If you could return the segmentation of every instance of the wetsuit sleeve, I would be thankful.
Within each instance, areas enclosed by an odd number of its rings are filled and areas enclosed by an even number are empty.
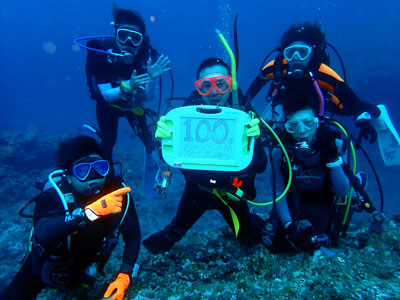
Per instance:
[[[379,109],[373,104],[367,102],[361,101],[354,91],[344,82],[338,82],[335,91],[335,95],[343,105],[344,109],[343,108],[344,115],[352,115],[356,117],[364,112],[368,112],[374,118],[379,117],[380,113]]]
[[[139,222],[137,214],[132,197],[130,197],[131,201],[130,201],[126,216],[121,226],[121,231],[125,244],[123,256],[123,262],[120,269],[120,272],[131,274],[138,257],[141,241],[141,235]]]
[[[266,169],[268,161],[268,159],[264,149],[259,138],[255,141],[254,149],[252,165],[253,163],[255,172],[262,174]]]
[[[98,87],[103,98],[108,102],[112,102],[117,101],[121,99],[124,99],[126,95],[122,92],[120,87],[112,87],[111,83],[107,83],[103,84],[99,84]],[[128,84],[129,86],[129,81],[125,84]]]
[[[262,69],[261,74],[259,73],[252,82],[250,86],[246,92],[246,97],[251,101],[268,82],[274,78],[275,59],[271,61]]]
[[[104,58],[105,60],[105,54],[94,51],[87,51],[86,69],[87,85],[88,85],[90,97],[96,100],[96,101],[103,100],[102,94],[98,86],[97,76],[103,72]],[[103,50],[95,40],[91,40],[87,42],[87,46],[94,48],[99,48]]]
[[[276,196],[281,195],[284,190],[285,186],[284,177],[280,170],[279,172],[282,161],[282,153],[281,149],[275,148],[272,152],[272,164],[274,165],[275,173],[274,175],[271,168],[269,168],[269,176],[271,184],[272,186],[273,182],[273,176],[275,176],[276,192]],[[291,217],[286,196],[279,200],[276,204],[276,210],[280,220],[284,224],[288,222],[288,221],[292,221],[292,217]]]
[[[37,201],[37,205],[35,209],[35,213],[38,217],[35,218],[35,237],[38,243],[44,247],[48,247],[60,242],[74,232],[87,225],[88,221],[83,213],[75,216],[66,217],[65,213],[58,195],[54,190],[49,190],[42,195]]]
[[[268,81],[260,76],[261,75],[257,75],[255,79],[253,80],[248,89],[246,92],[246,97],[251,101],[259,92]]]
[[[344,197],[348,194],[350,187],[350,183],[348,178],[345,174],[343,169],[342,166],[338,166],[329,169],[330,176],[331,180],[331,189],[334,194],[339,197]],[[339,139],[336,139],[336,143],[339,150],[339,153],[343,153],[343,141]]]
[[[331,188],[335,195],[339,197],[344,197],[348,194],[350,186],[349,180],[348,179],[343,170],[342,166],[338,166],[330,169],[331,184]]]

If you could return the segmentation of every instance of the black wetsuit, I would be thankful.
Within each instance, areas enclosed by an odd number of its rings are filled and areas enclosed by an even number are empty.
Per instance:
[[[163,230],[154,234],[143,241],[144,246],[149,250],[154,253],[169,251],[175,243],[177,243],[207,210],[218,210],[235,233],[235,227],[230,208],[234,211],[239,222],[239,228],[237,236],[240,242],[246,245],[251,246],[259,241],[261,229],[263,225],[263,220],[254,214],[250,213],[246,201],[236,201],[230,200],[224,193],[230,190],[235,177],[244,182],[240,188],[244,193],[243,198],[253,200],[256,196],[256,191],[254,185],[256,173],[262,173],[266,169],[267,161],[267,157],[258,138],[255,144],[253,159],[249,166],[243,170],[238,172],[206,171],[182,169],[183,174],[186,182],[185,188],[175,217],[169,225]],[[184,106],[205,104],[195,90],[184,104]],[[213,188],[217,190],[226,204],[214,194],[212,192]],[[240,92],[240,98],[239,105],[244,105],[244,97]]]
[[[139,253],[141,236],[139,223],[132,196],[127,206],[127,196],[125,196],[122,212],[127,212],[120,226],[123,213],[104,216],[98,220],[91,222],[82,214],[67,218],[60,198],[55,190],[52,188],[40,194],[36,201],[34,224],[34,232],[32,248],[23,265],[0,299],[16,299],[20,300],[33,299],[44,287],[49,286],[57,288],[67,288],[79,286],[86,280],[83,270],[94,263],[105,264],[118,240],[119,231],[121,232],[125,243],[122,263],[120,268],[120,272],[131,274]],[[113,180],[113,183],[106,183],[104,192],[90,199],[84,198],[73,191],[75,202],[68,205],[70,213],[76,208],[82,207],[108,193],[122,187],[120,180]],[[62,282],[51,280],[52,269],[57,268],[57,266],[68,270],[62,272]],[[63,192],[72,187],[63,180]]]
[[[147,72],[147,65],[150,57],[152,62],[156,62],[159,56],[156,50],[149,45],[146,37],[138,53],[134,58],[133,64],[127,64],[123,62],[121,58],[103,53],[89,50],[86,65],[86,73],[90,96],[97,101],[96,115],[99,127],[103,138],[103,142],[108,149],[109,159],[112,159],[112,151],[117,139],[117,135],[119,118],[125,117],[133,130],[139,137],[145,146],[147,155],[155,149],[155,142],[147,125],[146,116],[140,108],[136,113],[130,110],[134,110],[138,107],[141,108],[146,98],[146,92],[142,89],[137,89],[136,94],[128,94],[129,99],[125,100],[121,99],[110,103],[103,98],[98,86],[100,84],[110,83],[112,88],[119,87],[123,80],[129,80],[134,70],[140,75]],[[91,40],[86,44],[90,47],[106,51],[110,49],[115,53],[120,53],[113,38],[99,40]]]
[[[285,237],[284,222],[291,218],[293,222],[304,220],[308,220],[315,229],[315,234],[327,234],[332,242],[337,242],[339,235],[343,235],[346,231],[351,217],[352,212],[351,209],[345,225],[341,225],[346,207],[336,205],[334,200],[335,196],[343,197],[347,194],[349,186],[347,177],[345,176],[344,172],[327,168],[324,160],[321,155],[318,144],[312,146],[312,154],[305,156],[300,154],[294,147],[296,142],[287,132],[283,132],[280,137],[285,146],[291,160],[292,168],[292,182],[291,187],[285,197],[282,201],[287,201],[290,216],[286,215],[282,205],[284,203],[277,203],[276,208],[272,210],[270,221],[275,224],[276,238],[274,245],[270,249],[274,251],[286,250],[292,248],[287,243]],[[280,168],[280,175],[276,176],[276,179],[279,190],[283,190],[283,183],[287,182],[288,176],[287,164],[280,149],[277,151],[274,150],[273,157],[274,165]]]
[[[376,105],[361,101],[348,85],[329,67],[323,63],[319,63],[316,67],[313,67],[314,62],[305,73],[304,77],[298,78],[294,78],[294,76],[288,75],[289,67],[286,61],[282,59],[282,55],[280,53],[276,59],[268,63],[263,69],[260,75],[255,78],[248,89],[246,95],[249,99],[253,99],[258,93],[264,85],[271,81],[271,85],[269,93],[270,96],[274,95],[272,100],[274,105],[285,104],[285,99],[294,99],[293,94],[297,96],[301,95],[305,99],[314,98],[318,101],[316,91],[313,85],[312,80],[308,73],[311,70],[324,96],[325,102],[325,110],[334,114],[346,116],[358,116],[364,112],[368,112],[374,118],[379,116],[380,112]]]

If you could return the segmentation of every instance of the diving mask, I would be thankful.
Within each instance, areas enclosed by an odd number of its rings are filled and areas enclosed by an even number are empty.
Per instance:
[[[303,118],[295,119],[291,119],[289,120],[285,123],[285,127],[286,131],[293,134],[294,133],[301,130],[306,131],[311,130],[318,127],[318,124],[319,120],[316,116],[312,118],[307,118],[301,119]]]
[[[311,47],[307,45],[300,45],[296,44],[296,45],[289,46],[284,49],[283,54],[286,60],[289,62],[293,61],[297,55],[298,60],[302,61],[307,60],[310,56],[312,52],[312,47]]]
[[[93,162],[87,162],[79,163],[73,166],[72,168],[72,172],[73,174],[78,180],[83,181],[88,177],[90,173],[92,168],[96,171],[96,173],[102,177],[106,176],[109,172],[110,167],[108,161],[106,160],[97,160]]]
[[[315,115],[315,114],[311,108],[307,108],[300,110],[290,114],[287,121],[285,123],[285,127],[286,131],[292,134],[293,138],[299,141],[302,140],[308,140],[314,136],[319,125],[319,119]]]
[[[118,28],[116,32],[116,37],[118,41],[122,44],[127,44],[129,40],[133,46],[133,47],[137,47],[140,46],[143,40],[143,36],[142,33],[138,32],[138,31],[126,28]]]
[[[205,96],[209,96],[212,92],[214,88],[218,93],[222,95],[227,93],[230,91],[232,84],[232,77],[224,76],[210,76],[212,77],[208,77],[200,79],[195,82],[196,89],[200,95]]]

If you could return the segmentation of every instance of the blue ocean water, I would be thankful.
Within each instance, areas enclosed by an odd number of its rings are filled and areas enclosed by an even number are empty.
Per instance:
[[[400,74],[400,43],[398,31],[400,27],[400,2],[392,0],[382,3],[378,1],[306,0],[266,1],[262,0],[244,1],[216,0],[190,1],[135,1],[119,0],[117,6],[140,10],[144,18],[152,43],[159,51],[170,57],[175,79],[176,95],[186,95],[192,90],[196,69],[200,61],[208,56],[225,55],[213,29],[219,27],[233,46],[233,22],[235,14],[239,14],[238,24],[240,51],[239,85],[245,90],[256,74],[265,54],[278,43],[280,35],[291,23],[309,20],[321,23],[329,41],[339,50],[346,65],[349,83],[363,100],[375,103],[385,102],[393,112],[399,111],[398,96],[396,84]],[[111,19],[112,1],[44,0],[39,2],[25,1],[8,1],[3,3],[0,15],[0,31],[2,38],[0,53],[2,60],[0,68],[1,109],[0,114],[0,130],[24,130],[29,124],[55,132],[77,126],[84,120],[94,122],[94,103],[88,96],[85,84],[84,68],[86,55],[85,50],[74,51],[72,40],[78,36],[112,34]],[[165,95],[170,87],[166,84]],[[392,114],[397,124],[396,113]]]
[[[116,6],[139,10],[144,17],[152,45],[161,53],[170,56],[175,82],[175,96],[186,96],[193,90],[197,66],[203,59],[212,56],[228,58],[215,33],[215,28],[220,29],[233,46],[233,23],[235,15],[239,14],[238,21],[239,45],[240,51],[239,86],[245,90],[257,74],[261,63],[266,54],[277,45],[282,32],[295,22],[311,21],[320,23],[330,43],[334,45],[340,53],[346,65],[348,83],[364,101],[386,104],[396,125],[400,129],[400,105],[398,100],[397,83],[400,76],[400,41],[398,31],[400,27],[400,2],[393,0],[382,3],[378,1],[306,0],[267,1],[263,0],[243,1],[234,0],[168,1],[164,0],[140,1],[118,0]],[[79,36],[113,34],[112,21],[112,1],[44,0],[40,1],[8,1],[3,4],[0,13],[0,32],[2,39],[0,50],[1,63],[0,68],[0,89],[1,93],[0,130],[25,132],[32,129],[51,134],[74,132],[84,121],[95,125],[95,103],[87,94],[85,71],[86,50],[74,47],[72,40]],[[258,107],[264,107],[265,88],[255,100]],[[170,83],[168,76],[164,76],[164,96],[169,95]],[[338,63],[334,59],[333,67],[341,72]],[[378,148],[374,145],[371,151],[376,154]]]
[[[400,75],[400,34],[400,2],[396,0],[379,1],[367,0],[287,0],[283,1],[253,0],[246,1],[232,0],[173,1],[159,0],[116,0],[117,6],[139,10],[144,17],[152,45],[161,53],[170,56],[175,83],[175,96],[187,96],[194,88],[195,73],[200,62],[210,56],[228,58],[215,33],[215,28],[220,29],[233,47],[233,24],[235,15],[239,14],[238,21],[239,45],[240,51],[239,86],[245,91],[257,74],[265,55],[278,44],[281,35],[292,23],[306,21],[319,22],[327,36],[327,40],[337,48],[345,63],[348,83],[362,100],[377,104],[385,103],[396,126],[400,130],[400,104],[397,88]],[[112,1],[78,0],[52,0],[24,1],[4,1],[0,10],[1,57],[0,72],[0,131],[34,132],[49,136],[68,133],[76,134],[80,125],[85,122],[96,125],[95,102],[88,96],[85,72],[86,50],[74,47],[73,39],[80,36],[113,34],[112,21]],[[21,259],[28,240],[20,238],[29,236],[30,220],[22,224],[13,206],[3,205],[1,221],[6,234],[15,223],[18,237],[11,241],[2,240],[1,247],[2,259],[7,261]],[[366,147],[373,159],[380,175],[386,198],[385,213],[391,215],[400,213],[398,200],[400,192],[397,175],[400,170],[399,166],[386,168],[379,157],[377,144]],[[38,192],[33,186],[34,179],[43,179],[47,174],[45,169],[42,174],[28,182],[23,182],[27,177],[5,178],[1,197],[2,203],[25,202],[24,198],[30,190],[32,194]],[[165,221],[169,222],[175,212],[170,203],[157,202],[153,205],[163,208]],[[152,222],[162,212],[149,209],[151,216],[141,215],[144,224]],[[170,80],[168,76],[163,76],[163,96],[169,96]],[[262,109],[265,105],[264,98],[267,88],[256,97],[256,106]],[[373,201],[379,208],[379,201],[376,184],[371,179]],[[130,135],[125,132],[119,136],[119,143],[131,144],[140,144],[137,140],[121,139]],[[7,166],[2,173],[18,174],[12,170],[14,166]],[[153,233],[153,229],[143,226],[143,236]],[[126,166],[127,172],[137,173],[136,166]],[[334,58],[333,67],[342,73],[338,62]],[[365,159],[360,156],[360,166],[366,167]],[[27,168],[34,168],[23,161],[19,163]],[[0,285],[4,279],[5,271],[0,277]],[[170,185],[174,191],[177,186]]]

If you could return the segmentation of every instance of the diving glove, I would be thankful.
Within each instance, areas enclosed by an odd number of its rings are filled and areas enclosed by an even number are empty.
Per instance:
[[[130,283],[130,277],[128,274],[124,273],[119,273],[116,280],[111,283],[110,284],[104,295],[104,300],[123,300],[125,293],[125,292],[128,287]]]
[[[155,137],[157,138],[166,139],[170,137],[171,137],[171,133],[169,130],[168,126],[165,122],[166,117],[165,116],[161,116],[161,117],[157,123],[157,128],[155,133]]]
[[[356,118],[356,123],[355,123],[358,128],[360,128],[360,132],[358,137],[357,139],[356,146],[360,147],[362,138],[368,140],[370,144],[372,144],[376,141],[377,137],[377,133],[374,127],[372,126],[371,121],[371,115],[367,112],[365,112],[361,114]]]
[[[315,229],[308,220],[302,220],[298,222],[291,222],[285,226],[285,233],[287,234],[287,238],[294,248],[298,249],[298,250],[307,252],[311,254],[314,252],[315,248],[313,241],[313,237],[317,235],[317,233]]]
[[[249,127],[246,131],[247,138],[248,137],[253,137],[258,138],[260,135],[260,129],[259,125],[260,121],[258,118],[254,118],[249,122],[248,127]]]
[[[90,204],[85,207],[85,213],[88,219],[92,222],[105,215],[112,214],[120,213],[122,209],[122,203],[124,195],[131,191],[130,187],[125,187],[117,190],[102,197],[96,201]]]

